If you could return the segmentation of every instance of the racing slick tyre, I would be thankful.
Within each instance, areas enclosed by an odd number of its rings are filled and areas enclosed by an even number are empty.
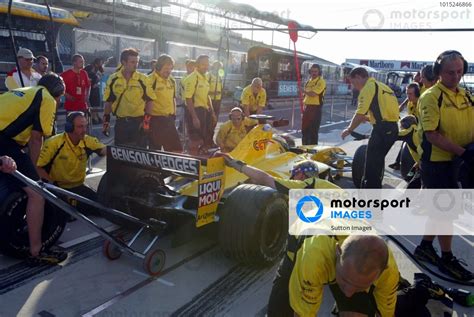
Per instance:
[[[356,188],[361,188],[362,181],[364,173],[365,163],[366,159],[367,145],[365,144],[358,147],[354,154],[352,165],[352,179],[354,184]]]
[[[223,208],[219,211],[220,219],[218,237],[220,246],[225,255],[240,262],[248,264],[267,264],[272,263],[279,258],[285,249],[288,232],[288,207],[287,200],[275,190],[264,186],[249,184],[242,184],[234,189],[224,203]]]
[[[400,167],[400,172],[403,179],[406,179],[415,162],[410,152],[407,144],[403,143],[401,150]]]
[[[21,258],[25,257],[29,255],[29,244],[28,231],[26,219],[27,194],[19,190],[11,193],[4,201],[0,203],[0,251],[8,255]],[[44,209],[44,217],[42,229],[42,234],[43,248],[48,249],[55,244],[63,232],[67,221],[67,214],[46,201]]]
[[[102,177],[99,183],[97,190],[98,199],[101,204],[107,207],[116,209],[125,212],[123,209],[125,206],[122,199],[120,197],[124,194],[122,190],[119,186],[114,186],[108,181],[109,177],[107,171]],[[110,221],[118,225],[126,227],[130,225],[130,222],[118,216],[116,216],[106,211],[100,210],[101,216]]]
[[[158,276],[161,272],[165,264],[166,259],[166,255],[164,251],[160,249],[151,249],[146,255],[143,261],[143,267],[146,273],[147,273],[152,276]]]

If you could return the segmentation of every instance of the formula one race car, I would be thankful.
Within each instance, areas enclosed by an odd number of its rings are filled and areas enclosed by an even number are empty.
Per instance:
[[[107,171],[101,179],[98,190],[98,194],[103,204],[130,214],[141,219],[156,219],[168,223],[168,228],[177,228],[182,222],[190,219],[197,229],[210,224],[217,224],[219,244],[226,255],[243,263],[267,263],[275,261],[284,250],[288,229],[288,199],[271,188],[247,183],[247,177],[232,168],[226,167],[222,157],[193,157],[188,155],[119,146],[108,146]],[[276,177],[289,178],[289,172],[295,163],[304,159],[316,159],[322,178],[339,174],[343,171],[334,169],[344,165],[344,160],[336,155],[346,155],[340,148],[311,148],[307,147],[291,148],[285,139],[275,134],[272,128],[289,122],[285,120],[274,120],[272,125],[265,122],[274,118],[266,115],[256,115],[251,117],[259,122],[246,136],[231,153],[233,157],[265,171]],[[107,214],[103,215],[116,223],[120,219],[111,219]],[[321,162],[323,159],[332,166]],[[337,189],[336,185],[326,182]]]

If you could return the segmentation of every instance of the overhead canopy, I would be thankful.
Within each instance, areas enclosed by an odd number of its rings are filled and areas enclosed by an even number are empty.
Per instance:
[[[231,12],[254,19],[273,23],[281,25],[287,26],[290,21],[296,22],[300,27],[305,28],[313,28],[308,25],[303,25],[293,20],[283,18],[271,12],[263,11],[259,10],[254,7],[250,5],[246,4],[235,3],[228,0],[222,0],[212,1],[200,0],[201,3],[211,6],[214,4],[215,9],[216,8],[227,12]]]
[[[32,18],[40,20],[50,20],[48,11],[46,6],[31,3],[12,1],[11,14],[15,16],[20,16]],[[75,17],[68,11],[61,9],[51,7],[52,18],[54,22],[68,24],[76,26],[79,24]],[[8,0],[0,0],[0,14],[8,14]]]

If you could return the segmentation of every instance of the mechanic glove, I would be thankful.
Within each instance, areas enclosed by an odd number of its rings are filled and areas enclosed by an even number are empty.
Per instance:
[[[108,137],[109,135],[109,130],[108,132],[110,125],[110,114],[104,114],[103,117],[103,127],[102,131],[104,135]]]
[[[144,131],[147,132],[151,131],[150,130],[150,127],[151,115],[147,114],[145,114],[143,120],[142,126]]]
[[[242,172],[243,167],[247,165],[247,164],[242,161],[233,159],[226,159],[226,165],[235,169],[240,172]]]
[[[471,165],[474,164],[474,149],[470,148],[469,148],[464,151],[464,152],[461,156],[461,157],[466,163]]]

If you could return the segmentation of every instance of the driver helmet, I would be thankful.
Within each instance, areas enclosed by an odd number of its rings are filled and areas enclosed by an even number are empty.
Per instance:
[[[319,173],[319,169],[317,165],[314,161],[308,160],[303,160],[303,161],[296,163],[293,168],[290,172],[291,174],[291,178],[293,178],[299,171],[303,172],[306,178],[318,177]]]

